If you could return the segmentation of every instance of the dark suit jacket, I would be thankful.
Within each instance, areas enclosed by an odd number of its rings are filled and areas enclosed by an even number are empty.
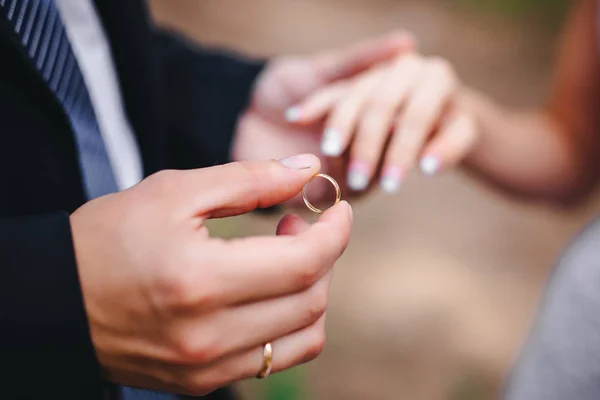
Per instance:
[[[101,374],[90,339],[72,246],[69,215],[85,201],[73,134],[63,110],[21,48],[8,22],[0,11],[0,367],[0,398],[32,398],[36,399],[73,398],[89,400],[99,398],[102,383]],[[161,169],[202,167],[227,162],[232,134],[238,114],[245,107],[252,83],[263,63],[245,61],[217,51],[199,50],[170,34],[152,27],[143,0],[96,0],[95,4],[108,35],[120,82],[126,110],[141,149],[146,175]]]

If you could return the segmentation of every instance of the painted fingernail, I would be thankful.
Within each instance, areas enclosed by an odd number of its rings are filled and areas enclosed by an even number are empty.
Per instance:
[[[420,165],[422,172],[426,175],[431,176],[438,172],[438,170],[440,166],[438,159],[432,156],[426,156],[421,160]]]
[[[392,166],[385,168],[381,181],[381,186],[383,191],[387,193],[396,193],[400,188],[403,176],[403,172],[401,168],[397,166]]]
[[[369,183],[368,167],[366,163],[354,161],[350,166],[348,176],[348,185],[352,190],[357,191],[361,191],[367,188]]]
[[[310,154],[300,154],[302,155],[297,155],[289,157],[279,160],[279,162],[290,169],[299,170],[311,168],[315,160],[315,156]]]
[[[342,149],[341,136],[338,131],[332,128],[326,128],[323,135],[321,146],[321,150],[324,155],[334,157],[338,156],[342,153]]]
[[[292,108],[288,108],[285,112],[285,119],[289,122],[293,122],[297,121],[300,117],[300,109],[297,107],[290,107]]]

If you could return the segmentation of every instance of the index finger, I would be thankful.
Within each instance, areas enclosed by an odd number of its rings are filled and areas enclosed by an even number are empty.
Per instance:
[[[298,194],[310,179],[320,170],[321,166],[319,158],[311,154],[301,154],[278,160],[252,161],[235,162],[208,168],[185,171],[178,182],[179,196],[186,206],[186,210],[199,217],[206,218],[218,218],[234,216],[246,213],[256,209],[269,207],[289,200]]]
[[[202,246],[202,263],[210,267],[215,280],[210,286],[216,291],[208,296],[220,304],[236,304],[256,301],[298,293],[309,288],[328,272],[344,252],[349,242],[352,223],[352,209],[346,201],[342,201],[322,214],[318,221],[295,235],[290,235],[267,237],[253,237],[229,240],[213,240],[208,247]],[[204,278],[200,272],[198,279]]]

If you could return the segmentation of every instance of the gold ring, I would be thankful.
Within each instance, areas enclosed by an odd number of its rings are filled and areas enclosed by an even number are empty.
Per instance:
[[[263,361],[262,365],[261,370],[257,376],[258,379],[263,379],[269,376],[272,370],[272,361],[273,355],[271,342],[264,345],[263,352]]]
[[[341,199],[341,191],[340,187],[336,181],[331,176],[324,174],[319,173],[312,177],[308,183],[304,187],[302,191],[302,195],[305,205],[312,211],[316,213],[321,214],[325,211],[318,208],[311,204],[307,197],[307,187],[315,178],[320,177],[325,179],[329,181],[334,187],[336,191],[336,199],[334,205],[338,203]]]

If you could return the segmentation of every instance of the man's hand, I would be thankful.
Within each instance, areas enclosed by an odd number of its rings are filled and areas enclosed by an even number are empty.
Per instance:
[[[320,154],[323,125],[319,123],[309,126],[293,126],[286,119],[286,110],[295,105],[326,86],[341,80],[352,78],[364,71],[402,54],[414,50],[413,37],[405,33],[394,33],[381,38],[360,43],[341,50],[323,52],[314,56],[300,57],[284,57],[271,62],[257,81],[250,107],[241,118],[238,127],[232,155],[235,160],[249,160],[285,157],[292,154],[305,153]],[[344,161],[323,157],[323,171],[332,175],[342,184],[346,181],[346,166]],[[326,183],[319,181],[313,185],[320,185],[311,196],[318,199],[326,187]]]
[[[318,158],[310,154],[277,161],[247,162],[189,171],[165,171],[154,175],[129,190],[97,199],[81,207],[71,217],[76,256],[91,334],[98,358],[109,380],[124,385],[191,395],[203,395],[235,381],[256,376],[261,367],[263,344],[273,342],[273,371],[280,371],[310,360],[319,355],[324,343],[324,319],[332,267],[348,245],[353,215],[348,204],[344,201],[329,210],[312,226],[290,214],[281,220],[276,236],[246,238],[227,241],[211,238],[204,224],[207,219],[231,216],[279,203],[292,198],[321,167]]]

